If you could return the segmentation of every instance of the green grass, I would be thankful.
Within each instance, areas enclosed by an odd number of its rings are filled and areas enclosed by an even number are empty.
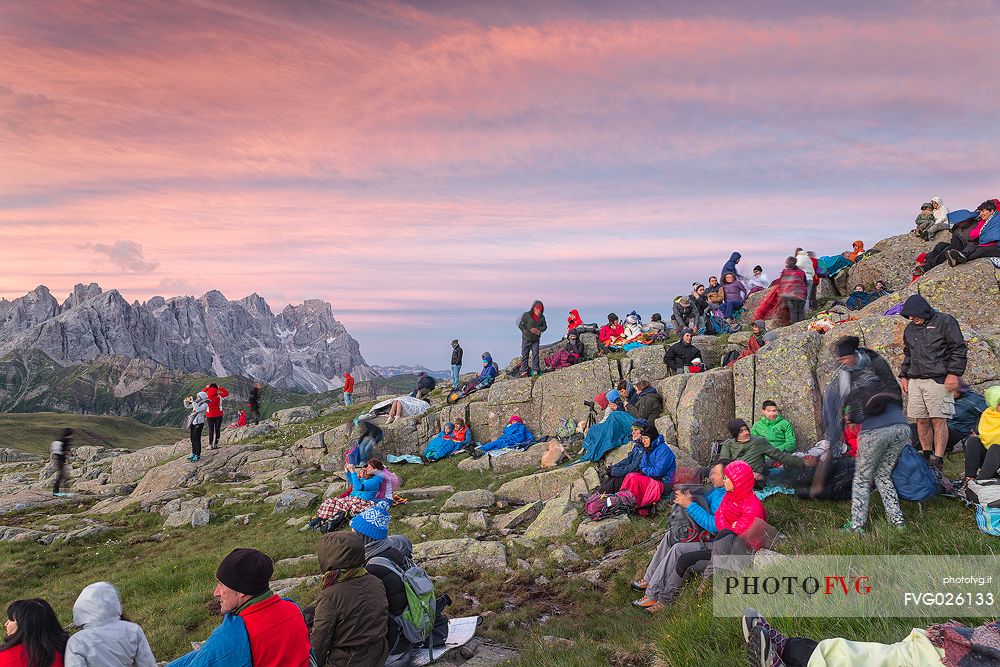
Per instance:
[[[8,447],[34,453],[48,454],[50,443],[67,427],[74,429],[74,446],[95,445],[133,449],[176,442],[185,436],[185,432],[180,428],[152,427],[127,417],[100,416],[59,413],[0,413],[0,447]]]
[[[667,523],[666,513],[652,520],[635,518],[604,547],[583,544],[570,532],[559,541],[570,546],[585,559],[576,565],[553,561],[553,546],[510,545],[510,571],[486,571],[458,562],[439,576],[437,590],[453,597],[449,616],[483,615],[480,634],[517,647],[522,653],[515,667],[587,665],[640,666],[745,665],[745,650],[737,619],[713,617],[710,592],[700,595],[690,582],[671,610],[652,618],[629,605],[636,596],[628,585],[642,571],[656,542],[649,537]],[[261,549],[277,560],[313,552],[318,535],[284,526],[286,519],[311,513],[272,514],[270,506],[255,502],[213,507],[214,518],[207,527],[171,529],[163,542],[149,539],[161,531],[163,517],[135,511],[99,518],[112,524],[112,531],[83,542],[51,545],[0,543],[0,578],[5,584],[0,606],[15,598],[40,596],[50,600],[64,622],[69,623],[73,601],[81,588],[97,580],[109,580],[120,588],[128,615],[143,625],[159,660],[171,659],[189,650],[190,642],[204,639],[220,620],[209,612],[216,565],[232,548],[245,545]],[[903,502],[909,532],[899,533],[888,527],[879,500],[874,500],[869,534],[860,536],[838,532],[849,514],[849,504],[802,500],[781,495],[766,500],[769,521],[788,536],[776,549],[785,554],[995,554],[999,542],[977,531],[972,514],[957,501],[940,498],[921,504]],[[775,625],[784,632],[817,638],[839,636],[868,641],[893,642],[938,619],[775,619]],[[458,490],[497,487],[527,471],[503,473],[458,470],[460,456],[429,466],[398,466],[394,469],[405,481],[404,489],[447,484]],[[431,522],[416,530],[400,519],[417,514],[437,514],[448,495],[394,507],[392,531],[418,541],[462,536]],[[260,437],[261,444],[285,445],[306,434],[343,423],[366,406],[362,405]],[[631,552],[597,587],[583,579],[566,576],[566,571],[580,571],[616,548]],[[27,511],[5,517],[5,523],[37,528],[46,523],[49,512]],[[243,484],[210,483],[193,490],[199,495],[229,497]],[[314,562],[276,570],[275,578],[317,574]],[[298,588],[290,596],[303,604],[314,603],[318,590]],[[571,648],[553,649],[542,636],[560,637],[573,641]],[[294,480],[300,484],[320,482],[328,475],[315,471]],[[248,526],[231,524],[232,516],[255,512]],[[541,566],[525,570],[516,565],[520,559]],[[958,460],[949,460],[949,472],[957,474]],[[66,529],[76,525],[74,518],[60,523]]]

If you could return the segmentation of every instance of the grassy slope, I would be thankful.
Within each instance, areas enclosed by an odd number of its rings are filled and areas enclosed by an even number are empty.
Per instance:
[[[544,560],[543,569],[510,574],[455,566],[438,586],[455,600],[449,615],[485,614],[481,633],[522,648],[522,657],[515,665],[637,665],[746,664],[737,619],[714,618],[710,598],[701,599],[690,584],[673,609],[653,619],[631,607],[630,580],[642,571],[653,545],[647,538],[667,518],[662,515],[652,522],[638,518],[603,548],[574,543],[572,548],[590,560],[608,550],[635,547],[626,565],[610,576],[606,593],[581,580],[566,578],[548,557],[551,548],[512,547],[510,559]],[[219,621],[208,613],[217,562],[237,545],[259,547],[277,560],[313,552],[317,536],[283,526],[291,514],[271,514],[270,507],[259,503],[215,507],[212,524],[200,529],[174,529],[163,543],[147,540],[161,529],[162,517],[134,511],[110,517],[114,531],[70,546],[0,543],[0,580],[5,582],[2,604],[19,597],[42,596],[51,601],[64,621],[69,621],[72,602],[83,585],[106,578],[120,587],[128,614],[144,626],[159,660],[172,658],[188,650],[189,642],[203,639]],[[971,513],[954,500],[937,499],[922,505],[903,502],[910,532],[900,534],[888,529],[878,501],[873,502],[872,533],[861,537],[838,532],[850,509],[847,503],[806,502],[781,495],[766,501],[771,521],[790,537],[778,549],[785,553],[927,553],[970,554],[994,552],[997,541],[977,532]],[[888,643],[903,638],[911,627],[927,624],[920,619],[776,619],[777,626],[787,632],[820,638],[833,635]],[[457,459],[428,466],[398,467],[409,488],[447,483],[458,489],[495,488],[517,474],[496,475],[457,470]],[[394,507],[393,532],[405,534],[415,541],[461,536],[433,524],[417,530],[398,520],[406,515],[436,513],[445,497]],[[352,413],[338,413],[261,438],[276,444],[287,444],[309,432],[344,422]],[[47,511],[6,517],[4,522],[36,527],[46,523]],[[554,651],[539,640],[545,634],[575,640],[574,648]],[[314,574],[313,564],[278,569],[276,578]],[[290,596],[302,603],[312,603],[317,591],[298,589]],[[230,493],[230,486],[206,485],[195,491],[202,494]],[[230,518],[256,511],[248,526],[234,526]],[[317,481],[326,475],[317,472],[297,482]],[[950,472],[957,472],[958,460],[951,460]],[[538,575],[546,576],[551,583],[539,584]]]
[[[74,446],[100,445],[133,449],[176,442],[184,437],[185,432],[178,428],[152,427],[129,418],[119,417],[53,413],[0,413],[0,447],[9,447],[35,453],[47,454],[50,444],[63,428],[69,427],[75,430]]]

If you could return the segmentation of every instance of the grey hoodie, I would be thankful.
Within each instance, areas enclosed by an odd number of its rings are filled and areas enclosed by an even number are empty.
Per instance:
[[[205,423],[207,410],[209,406],[208,394],[203,391],[197,394],[193,402],[186,406],[191,409],[191,424],[194,425]]]
[[[121,620],[122,608],[119,595],[114,586],[106,582],[98,582],[85,587],[73,606],[73,624],[84,628],[70,637],[66,649],[64,661],[65,667],[158,667],[143,630],[137,624]]]

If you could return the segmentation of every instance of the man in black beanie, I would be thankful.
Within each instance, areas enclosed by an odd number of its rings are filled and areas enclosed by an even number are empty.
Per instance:
[[[198,650],[184,656],[169,664],[181,667],[308,667],[311,647],[306,624],[298,605],[291,601],[280,598],[270,590],[270,579],[273,573],[272,559],[256,549],[237,548],[224,558],[217,569],[216,577],[218,582],[213,593],[219,600],[224,619]]]
[[[719,458],[744,461],[752,467],[758,487],[763,487],[766,481],[766,475],[770,465],[769,459],[779,462],[786,466],[797,467],[807,466],[815,467],[817,460],[811,456],[801,457],[795,456],[793,452],[787,452],[777,449],[765,438],[751,435],[751,429],[743,419],[735,419],[726,424],[732,438],[722,443]]]

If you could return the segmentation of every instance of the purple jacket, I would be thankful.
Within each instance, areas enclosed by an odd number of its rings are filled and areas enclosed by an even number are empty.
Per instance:
[[[728,283],[723,283],[722,287],[724,292],[726,301],[745,301],[747,294],[746,287],[738,280]]]

